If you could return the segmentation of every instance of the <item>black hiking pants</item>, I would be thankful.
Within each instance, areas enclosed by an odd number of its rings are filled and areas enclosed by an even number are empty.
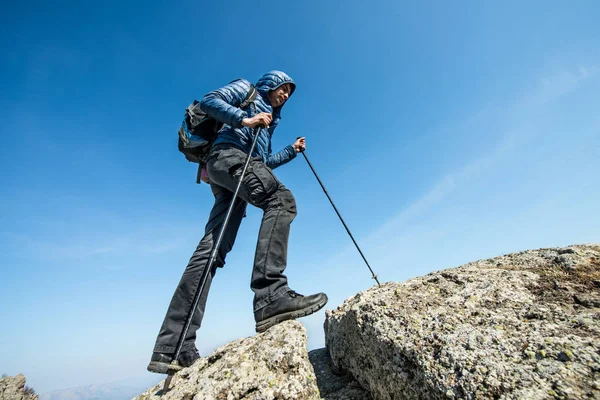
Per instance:
[[[248,203],[264,210],[257,244],[251,280],[251,288],[254,292],[254,312],[284,295],[289,289],[286,277],[283,273],[287,264],[287,250],[290,225],[296,215],[296,204],[292,193],[285,188],[262,161],[251,160],[242,184],[218,253],[217,266],[222,267],[225,263],[225,257],[232,248]],[[215,198],[215,202],[207,222],[204,235],[192,256],[175,291],[156,341],[154,352],[167,353],[174,353],[187,316],[192,305],[194,294],[204,270],[207,266],[212,248],[217,239],[243,168],[247,154],[236,148],[225,145],[217,145],[210,153],[207,163],[207,168]],[[213,273],[209,275],[184,343],[183,350],[193,349],[195,345],[196,331],[200,327],[212,278],[216,269],[213,269]]]

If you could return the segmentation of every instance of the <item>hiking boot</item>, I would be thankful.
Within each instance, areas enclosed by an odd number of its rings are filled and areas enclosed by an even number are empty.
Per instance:
[[[327,303],[328,299],[324,292],[309,296],[304,296],[291,290],[283,296],[271,303],[255,312],[254,315],[256,323],[256,332],[264,332],[269,328],[279,323],[287,320],[294,319],[309,315],[314,313],[321,309]]]
[[[170,365],[173,359],[174,354],[170,353],[158,353],[156,352],[152,354],[151,361],[146,369],[151,372],[163,374],[167,374],[170,369],[177,371],[190,366],[194,364],[200,357],[196,348],[188,350],[182,351],[178,359],[180,365],[176,366]]]

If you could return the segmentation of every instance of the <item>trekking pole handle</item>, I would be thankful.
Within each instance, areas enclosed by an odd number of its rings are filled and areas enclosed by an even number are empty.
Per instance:
[[[303,152],[307,149],[304,147],[299,151],[303,153],[305,153]],[[302,136],[298,136],[296,140],[303,138]]]

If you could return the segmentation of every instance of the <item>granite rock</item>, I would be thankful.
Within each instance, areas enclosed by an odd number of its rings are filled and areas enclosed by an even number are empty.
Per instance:
[[[377,400],[410,399],[543,399],[553,398],[576,399],[600,398],[600,245],[580,245],[565,248],[532,250],[470,263],[460,267],[436,272],[401,283],[387,283],[351,297],[335,310],[326,312],[325,332],[326,342],[335,370],[348,372]]]
[[[219,348],[207,357],[201,358],[193,365],[174,375],[169,392],[162,394],[163,381],[134,399],[138,400],[269,400],[279,399],[300,400],[320,399],[314,372],[306,350],[307,335],[303,325],[296,321],[286,321],[271,328],[265,332],[252,337],[239,339]]]

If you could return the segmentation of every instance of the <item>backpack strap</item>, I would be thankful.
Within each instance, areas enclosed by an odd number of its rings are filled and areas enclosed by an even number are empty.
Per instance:
[[[257,91],[253,84],[250,84],[250,89],[247,94],[243,101],[240,105],[239,107],[240,109],[244,109],[248,107],[249,105],[255,101],[257,95]]]
[[[210,118],[200,109],[200,102],[194,100],[185,110],[190,122],[193,127],[197,126],[201,122],[205,120],[203,119]],[[255,101],[258,92],[254,85],[250,83],[250,88],[244,99],[238,108],[245,109],[251,104]]]

